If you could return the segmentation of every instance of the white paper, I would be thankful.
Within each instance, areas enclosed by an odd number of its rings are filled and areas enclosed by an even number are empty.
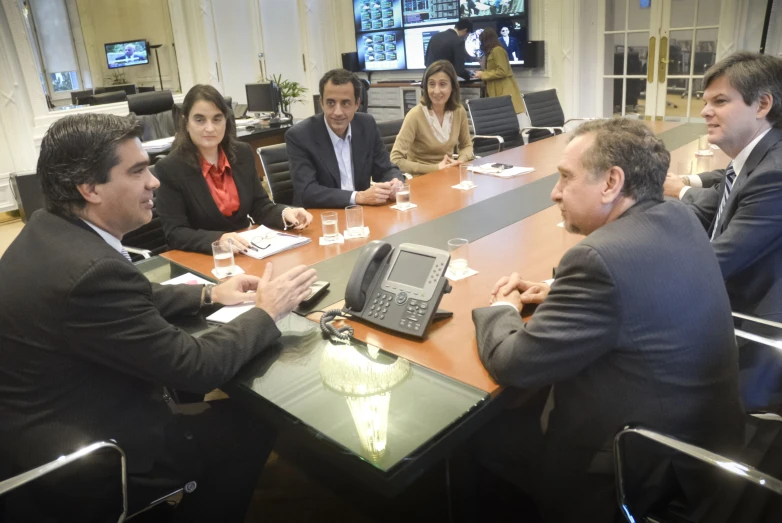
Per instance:
[[[363,229],[363,234],[358,234],[356,235],[350,234],[348,230],[343,231],[344,240],[345,239],[351,239],[364,238],[369,236],[370,232],[370,230],[368,226],[364,226]]]
[[[228,323],[240,315],[252,309],[255,305],[253,302],[248,304],[241,304],[223,307],[206,318],[209,321],[217,323]]]
[[[452,281],[456,281],[467,278],[473,275],[478,274],[478,271],[468,267],[466,270],[462,271],[459,275],[455,275],[452,271],[451,267],[448,267],[446,274],[446,278]]]
[[[545,283],[550,286],[556,280],[553,278],[551,279],[543,280],[543,283]]]
[[[262,226],[239,233],[242,237],[250,241],[252,246],[252,240],[256,238],[256,244],[268,244],[268,247],[261,249],[255,246],[255,249],[248,249],[241,253],[256,259],[263,259],[272,255],[309,243],[311,240],[307,237],[288,234],[273,230],[261,225]]]
[[[218,279],[228,278],[229,277],[241,274],[244,274],[245,271],[239,266],[235,264],[232,272],[229,274],[222,276],[218,274],[214,268],[211,271],[214,276]]]
[[[405,207],[401,207],[398,205],[392,205],[390,208],[403,211],[409,210],[414,208],[417,207],[417,204],[411,203],[405,205]]]
[[[191,273],[187,273],[161,283],[163,285],[177,285],[181,284],[192,285],[203,285],[212,283],[205,279],[195,275]]]
[[[324,237],[319,237],[319,245],[323,246],[328,245],[344,244],[345,239],[342,234],[337,234],[334,239],[327,239]]]
[[[565,228],[565,223],[566,222],[562,221],[557,224],[558,227]]]
[[[147,152],[161,152],[169,150],[174,139],[173,136],[145,142],[142,142],[143,149]]]
[[[462,186],[462,184],[461,183],[451,186],[451,187],[458,190],[468,191],[466,190],[471,190],[477,187],[477,185],[476,184],[472,184],[472,185],[468,187]]]

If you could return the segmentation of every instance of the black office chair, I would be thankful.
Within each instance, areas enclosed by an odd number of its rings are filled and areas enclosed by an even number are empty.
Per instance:
[[[271,198],[275,203],[292,205],[294,191],[290,171],[290,165],[287,152],[286,143],[257,148],[257,152],[260,158],[262,166],[266,176],[271,194]]]
[[[377,123],[384,144],[389,154],[393,148],[396,138],[402,126],[404,119],[398,119],[400,120],[395,120],[380,122]]]
[[[500,97],[469,99],[465,101],[467,106],[473,131],[473,141],[474,153],[481,156],[524,145],[520,132],[519,124],[510,95]]]
[[[131,256],[131,261],[136,262],[158,255],[169,250],[161,221],[155,209],[152,210],[152,220],[148,223],[124,235],[122,241],[123,245]]]
[[[540,91],[521,95],[524,102],[531,125],[521,130],[525,143],[530,143],[565,132],[564,126],[571,121],[592,120],[596,118],[575,118],[565,121],[564,114],[555,89]]]
[[[156,90],[156,86],[139,86],[137,87],[137,91],[140,95],[140,93],[153,92]]]
[[[313,96],[314,114],[320,114],[323,112],[322,107],[320,101],[320,96],[321,95],[317,94]]]
[[[364,113],[368,112],[368,92],[370,85],[368,81],[364,79],[360,79],[361,86],[359,99],[360,103],[358,110],[358,112],[362,112]]]
[[[99,105],[113,103],[123,102],[127,101],[127,95],[125,91],[111,91],[93,95],[90,100],[90,105]]]
[[[80,100],[86,101],[89,97],[93,96],[93,89],[86,89],[84,90],[77,90],[71,91],[71,101],[73,105],[81,105]]]
[[[642,426],[628,426],[619,431],[614,438],[614,461],[617,495],[620,510],[628,522],[653,521],[661,523],[714,522],[740,522],[744,523],[782,521],[782,417],[775,413],[751,413],[745,417],[744,441],[737,460],[723,456]],[[641,491],[628,492],[628,476],[636,482],[645,480],[637,472],[631,476],[633,460],[648,458],[644,453],[662,447],[673,454],[679,464],[686,467],[688,480],[702,479],[704,495],[692,500],[677,493],[667,496],[651,508],[644,518],[637,514],[633,514],[636,494],[645,494]],[[772,327],[779,329],[782,325],[769,325],[769,321],[734,313],[735,317],[746,321],[735,331],[737,338],[744,338],[776,348],[780,348],[780,342],[774,339],[745,331],[746,322],[762,324],[766,328]],[[634,439],[635,446],[631,447],[624,443]],[[649,507],[648,499],[641,507]],[[652,481],[658,483],[658,473]]]
[[[173,96],[170,90],[134,94],[127,97],[130,112],[136,115],[142,123],[143,131],[142,141],[148,141],[173,136],[176,132],[172,111],[174,104]]]

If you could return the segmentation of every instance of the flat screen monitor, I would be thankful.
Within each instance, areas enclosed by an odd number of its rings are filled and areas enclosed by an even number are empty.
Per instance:
[[[278,109],[279,98],[277,85],[273,82],[267,83],[245,84],[246,91],[247,107],[247,112],[263,112],[276,113]]]
[[[472,20],[481,19],[493,19],[499,17],[507,17],[525,15],[527,12],[527,0],[460,0],[460,14],[461,18],[468,18]]]
[[[353,0],[356,32],[376,31],[381,30],[397,29],[402,27],[402,11],[401,4],[402,0]]]
[[[405,28],[413,27],[423,25],[428,25],[448,23],[456,23],[459,18],[459,0],[402,0],[402,11],[403,23]]]
[[[135,40],[120,42],[108,43],[104,44],[108,67],[110,69],[140,65],[150,64],[148,42],[143,40]]]
[[[405,40],[407,64],[407,69],[425,69],[425,56],[429,41],[432,37],[438,33],[452,28],[453,24],[435,25],[434,26],[418,27],[404,30]]]
[[[468,34],[465,41],[466,53],[466,64],[470,66],[478,66],[483,55],[480,46],[480,34],[488,27],[493,27],[497,33],[500,43],[507,53],[511,65],[523,65],[525,47],[527,36],[526,18],[507,19],[505,18],[492,21],[476,22],[472,33]]]
[[[369,33],[357,34],[357,46],[359,58],[359,65],[362,70],[369,71],[380,71],[406,69],[405,39],[403,30],[393,30]]]

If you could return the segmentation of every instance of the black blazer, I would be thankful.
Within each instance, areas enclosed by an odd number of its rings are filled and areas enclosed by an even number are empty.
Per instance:
[[[36,212],[0,260],[0,388],[0,467],[10,464],[0,474],[19,473],[98,440],[116,439],[127,455],[130,473],[144,473],[166,453],[166,433],[170,439],[177,426],[164,386],[203,394],[225,384],[244,364],[281,336],[271,317],[256,307],[228,324],[196,339],[168,322],[165,318],[199,311],[201,286],[163,286],[149,283],[148,279],[93,231],[42,210]],[[185,442],[182,429],[175,438]]]
[[[342,190],[338,164],[333,145],[327,130],[323,113],[309,117],[290,128],[285,135],[294,189],[294,205],[312,208],[343,208],[350,205],[351,191]],[[351,123],[352,141],[352,162],[355,191],[362,191],[370,188],[370,180],[377,182],[385,182],[396,178],[404,181],[404,174],[391,162],[373,115],[356,112]]]
[[[230,217],[224,216],[216,205],[200,168],[191,167],[179,154],[170,154],[155,164],[155,173],[161,182],[156,195],[156,209],[163,225],[168,245],[173,249],[211,254],[211,243],[219,239],[222,234],[246,228],[250,225],[247,215],[251,216],[256,223],[279,229],[283,229],[282,212],[287,206],[274,204],[262,188],[255,166],[253,152],[248,144],[237,141],[236,162],[231,167],[240,200],[239,209]]]
[[[480,359],[499,384],[523,388],[553,385],[555,407],[550,416],[540,479],[543,491],[549,491],[555,510],[577,512],[585,507],[574,507],[559,479],[581,477],[580,492],[592,488],[590,478],[610,480],[612,473],[612,438],[624,425],[635,422],[707,448],[729,451],[742,441],[743,420],[738,393],[738,356],[728,298],[713,251],[697,220],[679,201],[637,203],[619,218],[591,234],[563,256],[549,295],[526,324],[512,307],[501,305],[473,310]],[[611,514],[617,510],[614,490],[596,492],[592,499]],[[585,518],[590,521],[609,521],[610,518]]]
[[[454,67],[457,75],[469,81],[470,77],[465,68],[465,61],[466,57],[465,40],[457,34],[453,28],[440,32],[433,36],[429,41],[425,57],[425,65],[427,67],[437,60],[448,60]]]
[[[772,128],[764,138],[755,146],[734,184],[724,212],[724,219],[712,245],[716,253],[734,310],[776,321],[782,321],[782,129]],[[724,170],[720,170],[723,181],[709,188],[687,190],[681,200],[689,205],[710,235],[715,226],[716,214],[724,189]]]

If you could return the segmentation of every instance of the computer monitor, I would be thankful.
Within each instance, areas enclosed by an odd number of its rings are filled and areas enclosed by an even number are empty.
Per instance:
[[[406,68],[406,61],[404,31],[400,30],[391,30],[372,33],[365,33],[356,35],[359,60],[359,66],[361,70],[370,71],[399,70]]]
[[[247,108],[248,112],[262,112],[277,113],[279,102],[278,88],[275,82],[264,83],[246,84],[246,90]]]

